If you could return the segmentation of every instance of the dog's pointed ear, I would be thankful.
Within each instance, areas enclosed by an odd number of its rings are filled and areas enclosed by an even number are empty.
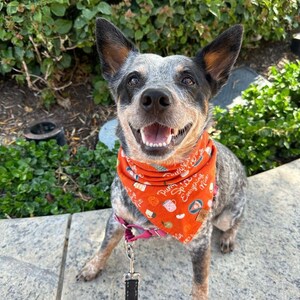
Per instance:
[[[102,66],[103,75],[105,79],[109,79],[113,77],[119,70],[125,62],[129,55],[131,51],[138,52],[132,42],[127,39],[119,29],[106,19],[100,18],[96,18],[96,40],[97,48]]]
[[[204,70],[206,74],[207,79],[211,84],[215,93],[221,86],[225,84],[229,76],[231,70],[237,58],[240,51],[242,40],[243,33],[243,29],[242,25],[235,25],[224,32],[212,42],[208,45],[203,48],[196,56],[196,62],[199,63]]]

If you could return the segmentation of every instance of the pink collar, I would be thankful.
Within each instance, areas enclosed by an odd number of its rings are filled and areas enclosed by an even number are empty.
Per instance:
[[[115,214],[115,220],[119,222],[125,229],[125,238],[126,242],[132,242],[137,240],[138,239],[147,239],[156,236],[160,237],[164,237],[168,234],[163,231],[157,228],[150,229],[146,229],[138,225],[132,224],[128,224],[124,219],[120,217]],[[144,231],[139,235],[135,236],[132,231],[132,229],[136,229],[142,231]]]

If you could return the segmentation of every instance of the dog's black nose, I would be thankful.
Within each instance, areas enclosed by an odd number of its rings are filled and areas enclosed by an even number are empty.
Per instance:
[[[171,105],[171,101],[169,96],[168,96],[166,92],[160,90],[152,89],[148,89],[142,93],[140,104],[141,106],[145,111],[152,111],[150,110],[157,111],[161,111],[165,110]]]

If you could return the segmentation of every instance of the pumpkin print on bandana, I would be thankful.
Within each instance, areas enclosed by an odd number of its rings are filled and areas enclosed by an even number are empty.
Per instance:
[[[173,236],[181,242],[186,243],[190,242],[208,217],[213,202],[215,177],[216,159],[217,151],[215,146],[208,133],[205,131],[197,143],[195,148],[188,158],[179,164],[171,165],[150,165],[133,160],[126,156],[121,147],[119,151],[117,170],[119,177],[131,200],[144,216],[154,225],[160,229]]]

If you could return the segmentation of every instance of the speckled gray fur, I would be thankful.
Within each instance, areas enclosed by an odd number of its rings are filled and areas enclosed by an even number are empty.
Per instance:
[[[211,124],[211,107],[208,101],[226,81],[240,49],[242,30],[240,26],[233,27],[212,43],[206,47],[193,58],[177,55],[164,58],[154,54],[139,54],[134,45],[125,38],[120,31],[107,21],[103,19],[97,19],[97,45],[104,74],[117,105],[119,124],[117,132],[126,155],[144,162],[169,162],[173,159],[178,162],[191,152],[196,141]],[[246,178],[243,166],[230,150],[216,141],[217,150],[216,183],[219,189],[214,199],[213,210],[208,218],[192,241],[185,245],[191,255],[194,273],[194,282],[192,290],[192,299],[208,299],[208,276],[210,257],[210,242],[213,225],[224,231],[221,241],[221,251],[225,253],[233,250],[235,235],[244,210],[246,199],[245,193],[246,183]],[[106,260],[112,249],[122,237],[120,233],[122,228],[113,218],[114,213],[129,222],[148,228],[153,226],[139,211],[129,198],[117,175],[112,185],[111,192],[112,214],[107,223],[106,235],[100,250],[78,275],[78,279],[90,280],[96,276],[104,266]],[[193,123],[192,127],[183,140],[180,145],[171,146],[163,151],[157,151],[153,154],[148,148],[137,141],[133,132],[154,122],[173,128],[185,128],[186,124]],[[150,89],[161,91],[171,100],[166,112],[146,111],[140,103],[143,93]],[[197,88],[183,85],[181,81],[187,70]],[[138,82],[134,89],[126,84],[132,74],[136,74]],[[118,51],[119,55],[113,52]]]

